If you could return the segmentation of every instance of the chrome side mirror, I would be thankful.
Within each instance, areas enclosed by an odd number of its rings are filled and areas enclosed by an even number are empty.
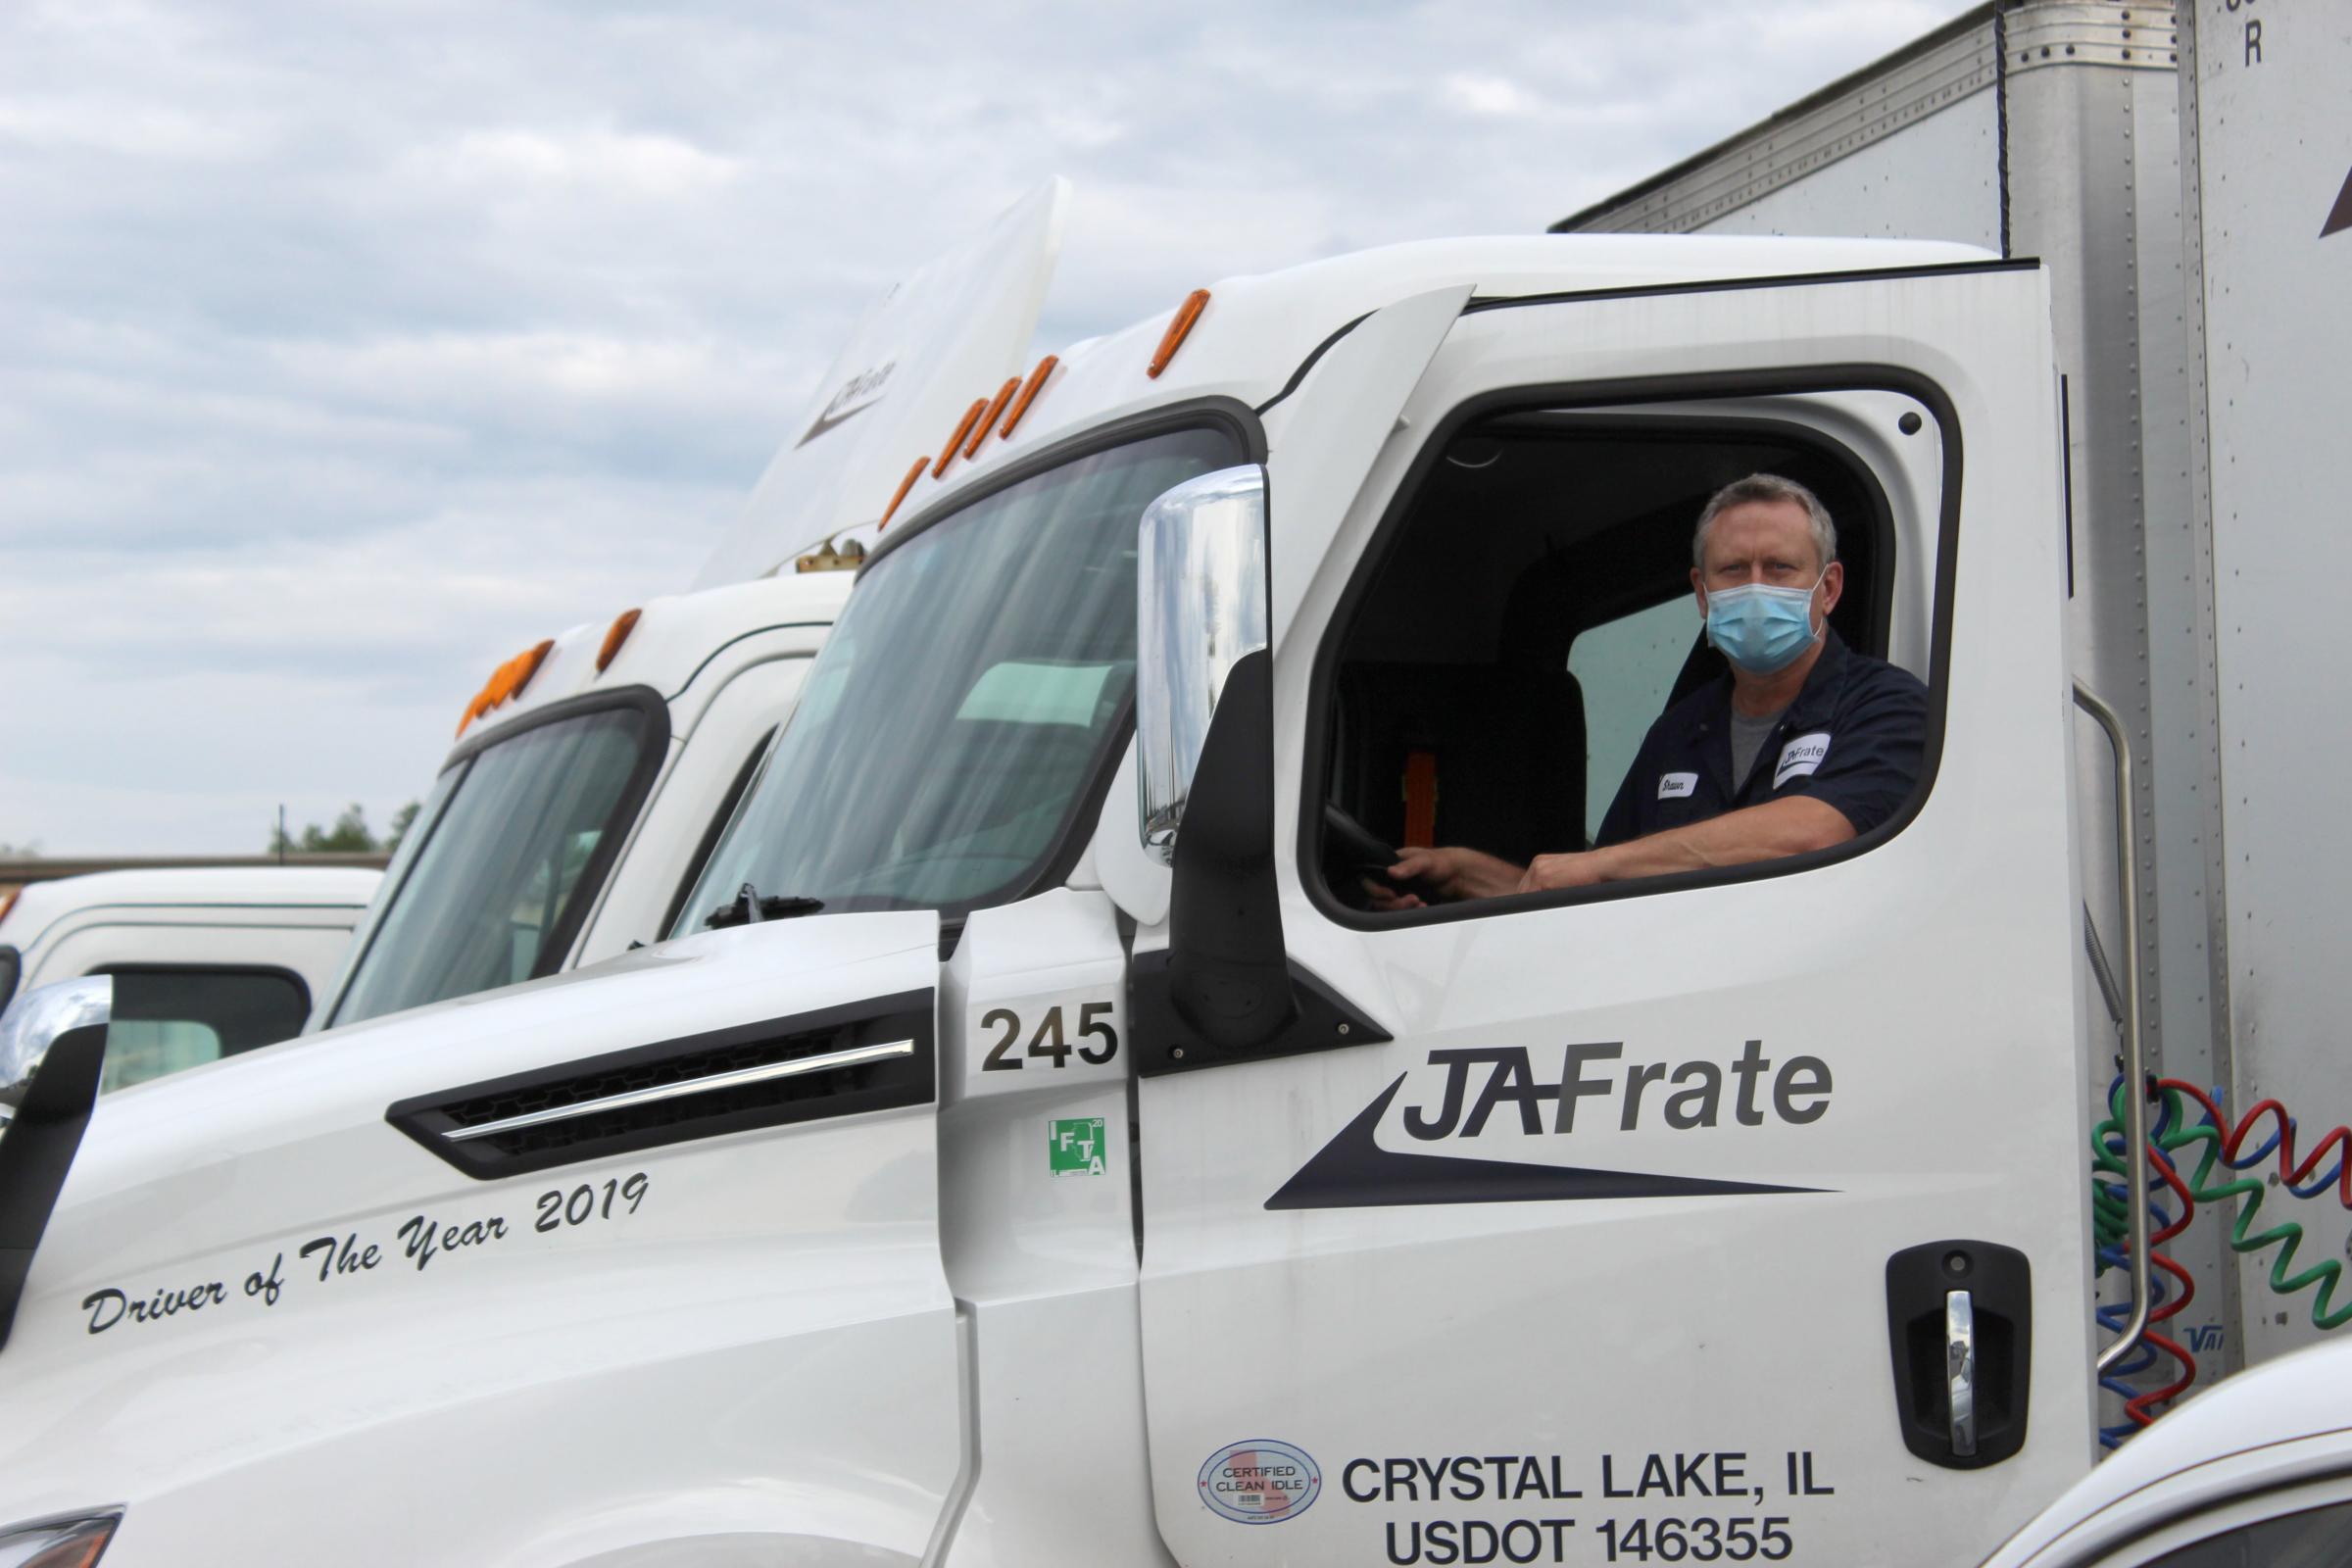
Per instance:
[[[68,1173],[97,1097],[113,1002],[112,977],[98,976],[47,985],[19,995],[0,1015],[0,1346],[6,1342],[37,1248]]]
[[[36,1075],[56,1042],[65,1035],[90,1027],[103,1028],[110,1022],[113,999],[113,977],[100,975],[43,985],[15,999],[0,1015],[0,1143],[4,1143],[10,1127],[24,1107]]]
[[[1265,473],[1253,464],[1211,472],[1176,486],[1150,504],[1139,525],[1136,717],[1140,837],[1148,854],[1164,865],[1173,863],[1174,846],[1210,723],[1228,675],[1245,656],[1269,647]]]

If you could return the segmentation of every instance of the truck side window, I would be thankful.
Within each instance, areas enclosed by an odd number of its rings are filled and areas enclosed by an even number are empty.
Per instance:
[[[103,1093],[288,1039],[299,1033],[311,1006],[308,989],[298,975],[276,968],[187,965],[121,965],[97,971],[115,976],[114,1002],[101,1085]]]
[[[1851,650],[1884,657],[1895,592],[1896,533],[1884,488],[1859,458],[1807,426],[1788,420],[1617,416],[1536,410],[1490,417],[1451,434],[1382,527],[1338,623],[1324,680],[1326,830],[1318,858],[1325,886],[1341,903],[1361,908],[1366,838],[1394,847],[1468,847],[1514,863],[1591,848],[1647,731],[1667,709],[1726,668],[1704,637],[1690,582],[1693,527],[1706,499],[1728,482],[1757,472],[1780,474],[1814,490],[1835,519],[1846,586],[1829,621]]]
[[[346,1023],[522,980],[552,968],[567,949],[597,890],[609,838],[632,819],[666,741],[665,724],[648,702],[582,710],[496,737],[470,759],[452,765],[437,788],[430,834],[380,916],[368,946],[355,962],[331,1022]]]

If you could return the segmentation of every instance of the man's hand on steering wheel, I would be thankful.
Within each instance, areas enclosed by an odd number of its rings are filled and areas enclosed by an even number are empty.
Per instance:
[[[1373,908],[1387,910],[1422,907],[1429,902],[1422,894],[1447,901],[1498,896],[1518,891],[1525,869],[1500,858],[1468,848],[1404,848],[1385,872],[1391,886],[1383,887],[1368,877],[1365,884]],[[1422,892],[1406,891],[1400,884],[1418,884]]]

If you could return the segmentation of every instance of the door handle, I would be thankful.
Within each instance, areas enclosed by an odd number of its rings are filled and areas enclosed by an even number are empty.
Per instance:
[[[1906,1447],[1919,1458],[1947,1468],[1974,1469],[1996,1464],[2018,1452],[2025,1441],[2032,1371],[2032,1277],[2025,1254],[2014,1249],[1983,1241],[1954,1239],[1910,1247],[1888,1257],[1886,1269],[1890,1358],[1899,1426]]]
[[[1950,1447],[1955,1457],[1973,1458],[1977,1451],[1975,1322],[1973,1297],[1967,1290],[1955,1290],[1945,1293],[1945,1338]]]

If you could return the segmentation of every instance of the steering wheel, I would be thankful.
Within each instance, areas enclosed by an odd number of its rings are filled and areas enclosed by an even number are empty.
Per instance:
[[[1363,885],[1368,881],[1385,881],[1384,871],[1396,860],[1398,852],[1335,804],[1326,801],[1322,808],[1323,834],[1320,862],[1326,884],[1337,898],[1352,908],[1366,909],[1375,907]]]
[[[1343,862],[1351,870],[1382,871],[1398,858],[1397,850],[1381,839],[1336,804],[1326,801],[1321,808],[1325,835],[1325,859],[1336,863]]]

